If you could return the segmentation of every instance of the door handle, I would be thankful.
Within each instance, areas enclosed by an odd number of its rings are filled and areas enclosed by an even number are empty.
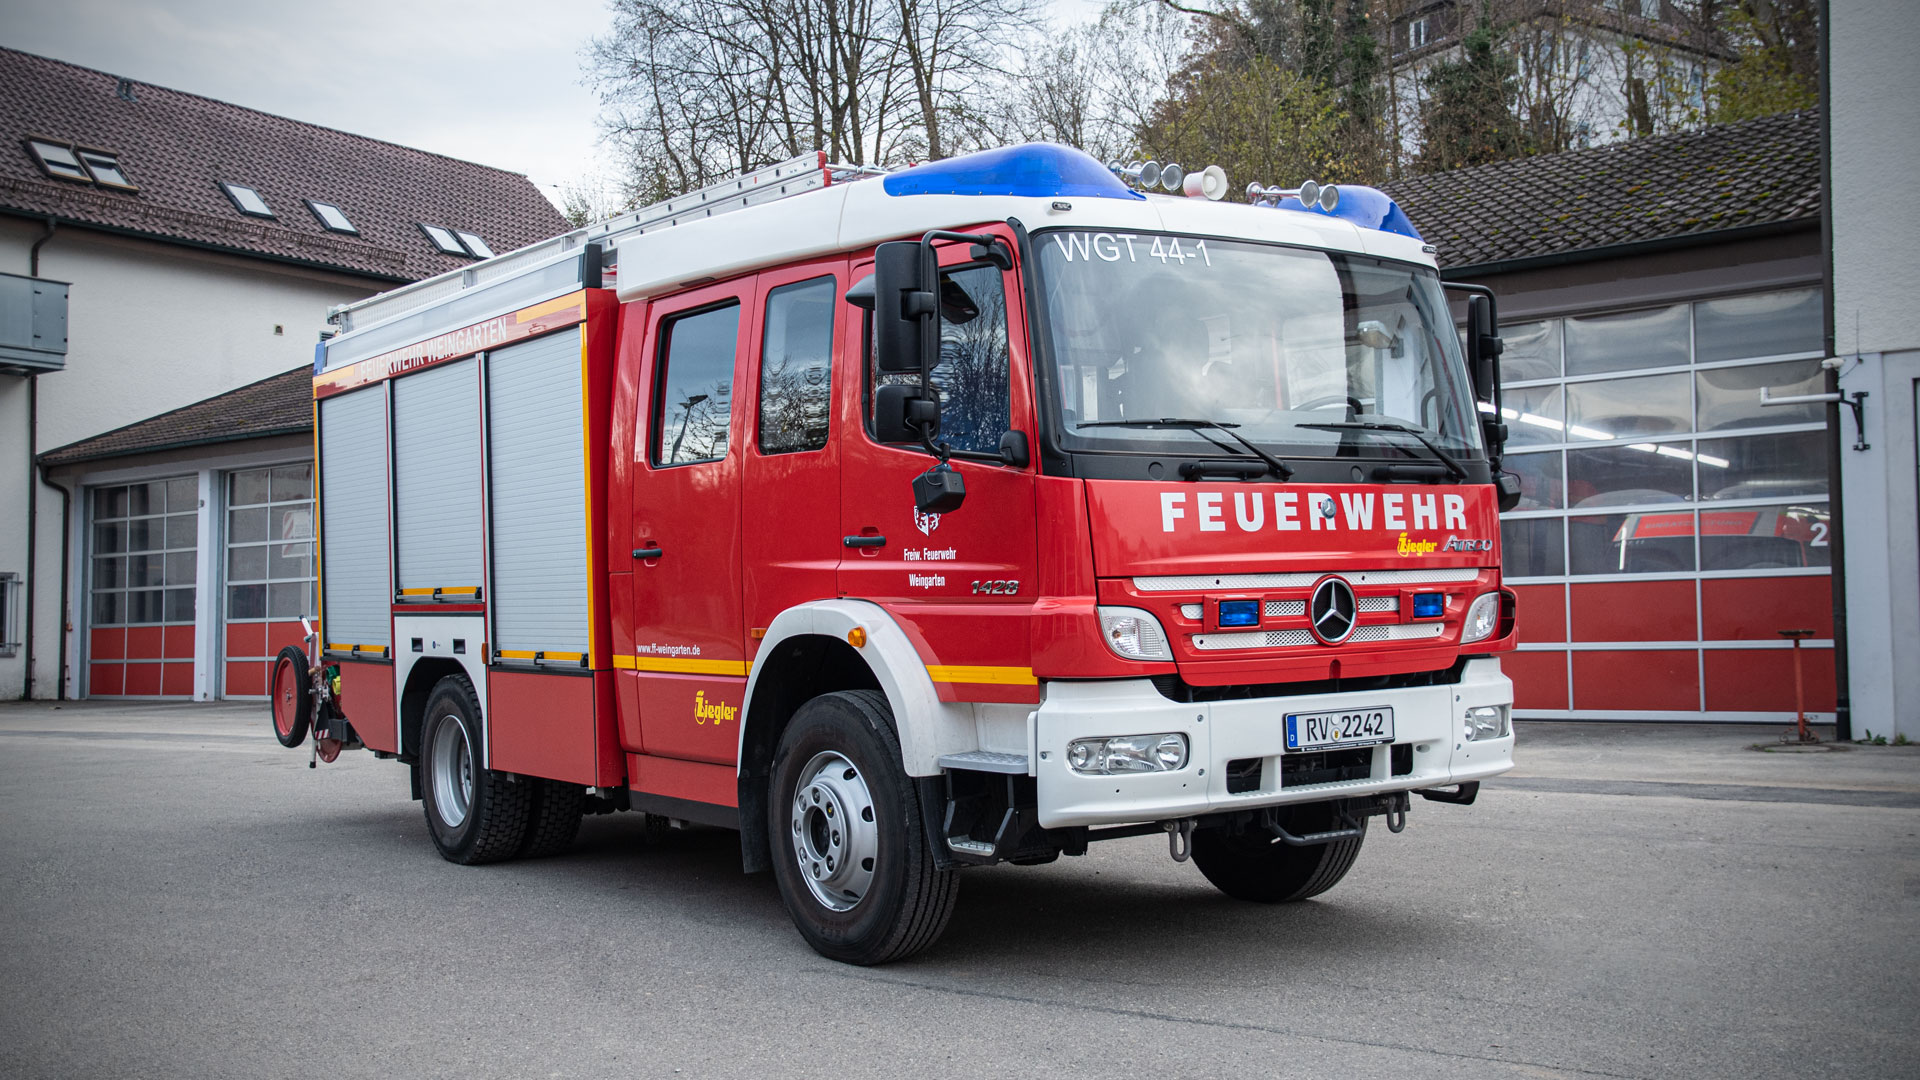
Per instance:
[[[662,548],[655,546],[644,548],[637,548],[632,550],[632,558],[640,560],[661,558],[663,552]]]
[[[843,537],[843,546],[850,548],[876,548],[883,547],[886,543],[886,537],[874,535],[852,535]]]

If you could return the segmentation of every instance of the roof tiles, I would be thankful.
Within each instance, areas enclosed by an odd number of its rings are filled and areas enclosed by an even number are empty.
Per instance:
[[[1441,267],[1471,266],[1777,222],[1818,218],[1820,211],[1820,138],[1818,113],[1807,110],[1684,132],[1401,179],[1384,186],[1437,251]]]
[[[304,433],[312,430],[312,367],[303,366],[159,415],[42,453],[38,458],[43,465],[54,466],[137,453],[278,435]]]
[[[150,85],[133,83],[124,97],[117,76],[14,50],[0,49],[0,211],[39,216],[395,280],[413,280],[471,264],[474,260],[437,253],[415,223],[420,221],[474,231],[500,252],[563,233],[568,223],[525,176]],[[23,142],[29,134],[113,152],[139,192],[127,192],[50,178],[42,172]],[[277,216],[273,220],[241,215],[218,184],[221,180],[254,187]],[[327,231],[304,203],[308,199],[337,204],[360,232],[357,236]]]

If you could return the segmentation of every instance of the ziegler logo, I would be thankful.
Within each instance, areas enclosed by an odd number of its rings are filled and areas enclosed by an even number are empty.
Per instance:
[[[717,726],[724,721],[733,721],[737,716],[737,707],[718,702],[712,703],[707,702],[703,690],[695,693],[694,712],[697,724],[705,725],[709,720]]]
[[[941,515],[937,513],[923,513],[916,508],[914,512],[914,523],[917,529],[924,535],[929,535],[939,527]]]
[[[1401,557],[1416,556],[1422,556],[1433,553],[1438,547],[1438,542],[1431,540],[1418,540],[1410,539],[1407,533],[1403,532],[1398,535],[1397,552]]]

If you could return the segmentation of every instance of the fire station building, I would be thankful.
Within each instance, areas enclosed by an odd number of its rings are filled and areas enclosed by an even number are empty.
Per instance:
[[[1808,111],[1408,179],[1387,188],[1437,251],[1445,277],[1495,289],[1506,342],[1504,415],[1511,434],[1505,468],[1521,477],[1524,500],[1503,521],[1504,579],[1520,596],[1520,651],[1502,660],[1516,684],[1516,717],[1574,719],[1777,720],[1794,715],[1794,645],[1780,630],[1812,630],[1801,643],[1808,708],[1831,722],[1836,703],[1833,480],[1837,432],[1825,404],[1765,405],[1761,399],[1825,392],[1820,115]]]
[[[0,402],[0,697],[205,698],[264,695],[266,662],[313,610],[310,364],[329,307],[562,232],[566,221],[524,176],[283,118],[11,50],[0,52]]]

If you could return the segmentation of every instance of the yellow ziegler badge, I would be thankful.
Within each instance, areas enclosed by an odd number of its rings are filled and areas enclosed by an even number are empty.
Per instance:
[[[1400,532],[1398,539],[1397,553],[1403,557],[1430,554],[1437,550],[1438,542],[1431,540],[1410,540],[1406,532]]]
[[[710,703],[706,701],[703,690],[697,691],[694,704],[696,723],[703,725],[710,721],[717,726],[724,721],[733,721],[737,716],[737,707],[721,703]]]

